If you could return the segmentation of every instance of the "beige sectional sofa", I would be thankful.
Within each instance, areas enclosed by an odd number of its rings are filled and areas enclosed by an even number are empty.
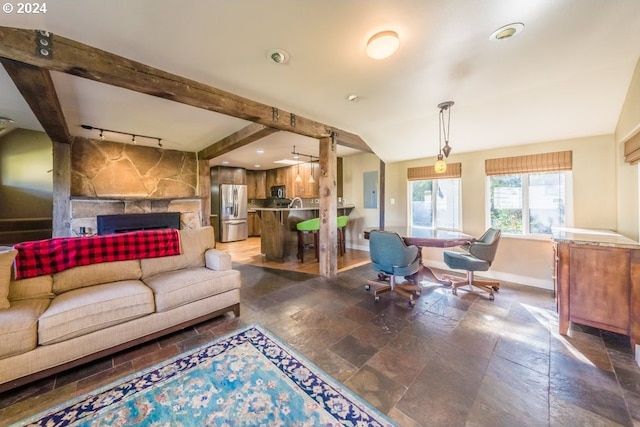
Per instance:
[[[176,256],[104,263],[77,267],[57,273],[20,280],[11,280],[11,270],[16,250],[0,251],[0,392],[81,364],[231,311],[239,316],[240,289],[241,281],[240,272],[232,269],[231,257],[228,253],[215,249],[214,233],[211,227],[180,230],[181,254]]]

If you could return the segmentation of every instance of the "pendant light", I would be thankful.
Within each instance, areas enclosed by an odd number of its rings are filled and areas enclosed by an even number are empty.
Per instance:
[[[450,112],[450,107],[454,105],[454,101],[448,101],[438,104],[439,112],[439,151],[437,156],[437,160],[434,165],[434,169],[435,173],[446,173],[447,167],[444,157],[448,157],[451,151],[451,148],[449,144]],[[445,112],[447,114],[446,125],[445,122]],[[444,139],[444,147],[441,145]]]
[[[308,179],[308,183],[315,183],[315,180],[313,176],[314,170],[313,158],[310,163],[311,167],[311,171]]]
[[[299,168],[300,163],[299,159],[299,155],[296,151],[295,148],[295,144],[293,147],[294,160],[295,158],[297,161],[297,175],[295,179],[295,183],[301,183],[302,181]]]

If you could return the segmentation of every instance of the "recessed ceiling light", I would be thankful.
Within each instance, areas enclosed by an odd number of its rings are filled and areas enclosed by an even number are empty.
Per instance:
[[[221,164],[226,164],[224,165],[229,164],[229,161],[225,160],[221,162],[223,163]]]
[[[354,102],[358,100],[359,98],[360,97],[356,94],[350,94],[345,98],[349,101]]]
[[[282,49],[272,49],[268,51],[267,55],[267,59],[271,62],[278,64],[283,64],[287,63],[290,57],[289,53],[286,51]]]
[[[254,167],[259,168],[261,167],[260,164],[254,164]]]
[[[500,28],[493,32],[489,38],[491,40],[503,40],[508,39],[516,35],[521,32],[524,28],[524,24],[520,23],[511,23]]]
[[[264,154],[264,149],[261,148],[256,150],[257,154]]]
[[[399,38],[397,33],[393,31],[383,31],[372,36],[367,43],[366,54],[373,59],[383,59],[392,55],[399,48]]]

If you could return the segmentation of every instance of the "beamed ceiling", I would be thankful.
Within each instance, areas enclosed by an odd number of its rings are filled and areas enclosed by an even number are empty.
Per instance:
[[[0,58],[4,67],[0,71],[0,117],[14,118],[16,127],[44,131],[57,142],[69,142],[74,136],[97,137],[97,132],[81,128],[81,124],[162,138],[164,148],[194,151],[216,163],[226,159],[237,166],[271,168],[273,159],[289,157],[293,144],[302,152],[318,155],[317,138],[336,133],[339,156],[370,150],[386,162],[436,156],[438,141],[437,104],[452,99],[451,142],[454,154],[498,147],[614,133],[640,52],[640,1],[535,0],[524,2],[508,0],[395,1],[295,0],[202,1],[190,0],[85,1],[59,0],[48,4],[46,13],[25,15],[3,13],[0,22]],[[386,29],[398,32],[401,48],[390,58],[375,61],[365,55],[366,42],[373,34]],[[513,22],[524,22],[525,31],[509,40],[491,41],[488,36],[497,28]],[[52,33],[52,55],[47,58],[36,55],[36,29]],[[287,64],[275,64],[267,59],[267,52],[277,47],[291,54]],[[110,140],[130,142],[126,136],[107,135]],[[155,145],[157,141],[138,139],[139,144]],[[346,100],[351,93],[359,96],[356,102]],[[258,147],[266,154],[255,154]]]

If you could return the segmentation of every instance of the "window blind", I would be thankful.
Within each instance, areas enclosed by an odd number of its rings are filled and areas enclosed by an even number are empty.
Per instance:
[[[485,170],[487,175],[500,175],[524,173],[543,172],[572,170],[572,151],[562,151],[560,152],[545,153],[529,155],[490,159],[485,160]]]
[[[461,178],[461,163],[448,163],[446,172],[442,173],[435,173],[433,166],[425,166],[408,168],[407,173],[407,178],[409,181],[418,180],[425,180],[442,179],[457,178]]]
[[[640,161],[640,132],[635,134],[635,135],[625,142],[624,149],[625,161],[633,165]]]

